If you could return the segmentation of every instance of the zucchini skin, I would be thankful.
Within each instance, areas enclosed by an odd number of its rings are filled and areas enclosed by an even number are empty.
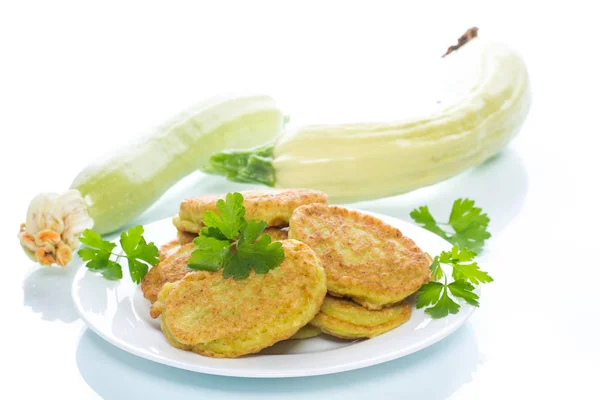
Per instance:
[[[395,123],[378,123],[306,126],[292,131],[287,131],[274,144],[272,165],[275,172],[275,186],[280,188],[305,187],[326,192],[332,201],[342,203],[373,199],[395,195],[440,182],[484,161],[501,151],[517,134],[528,113],[532,101],[527,70],[524,62],[520,56],[502,44],[490,43],[476,38],[448,57],[463,57],[459,62],[480,63],[478,82],[462,100],[439,112],[425,118]]]
[[[168,189],[178,181],[202,166],[213,153],[229,148],[244,148],[262,144],[271,140],[282,130],[284,118],[282,112],[277,108],[273,99],[267,96],[224,97],[211,99],[181,114],[159,127],[155,131],[104,160],[83,170],[72,183],[71,188],[79,191],[87,203],[89,216],[94,220],[94,231],[105,234],[121,228],[148,208]]]
[[[445,180],[481,163],[498,153],[516,136],[527,116],[531,103],[531,94],[527,69],[523,60],[518,54],[502,44],[488,42],[477,37],[451,53],[444,62],[458,63],[458,74],[452,78],[459,79],[473,69],[477,74],[476,82],[464,97],[445,108],[428,116],[399,122],[326,125],[310,125],[284,131],[271,146],[263,146],[250,151],[224,151],[213,155],[202,170],[208,173],[223,175],[232,181],[260,183],[280,188],[308,188],[326,192],[333,203],[344,203],[381,198],[404,193]]]

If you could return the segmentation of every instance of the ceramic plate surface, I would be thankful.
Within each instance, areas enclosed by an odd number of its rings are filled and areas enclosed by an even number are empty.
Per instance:
[[[153,320],[149,315],[150,303],[143,297],[140,287],[132,282],[124,265],[124,278],[120,281],[109,281],[80,265],[72,285],[72,295],[77,311],[90,329],[112,344],[132,354],[160,363],[188,370],[217,375],[245,377],[292,377],[328,374],[361,368],[403,357],[433,344],[448,336],[462,325],[475,309],[461,301],[460,312],[442,319],[433,320],[422,311],[414,308],[410,320],[396,329],[371,339],[354,341],[341,340],[324,335],[304,340],[292,340],[281,342],[256,354],[234,359],[218,359],[200,356],[194,353],[177,349],[168,344],[160,329],[158,320]],[[401,230],[403,234],[413,239],[424,251],[434,255],[451,248],[450,244],[436,235],[410,223],[388,216],[368,212]],[[165,219],[145,226],[144,238],[159,245],[174,239],[176,235],[170,219]]]

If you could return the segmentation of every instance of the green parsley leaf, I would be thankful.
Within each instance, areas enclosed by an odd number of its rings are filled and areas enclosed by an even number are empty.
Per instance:
[[[220,200],[217,204],[219,214],[209,211],[205,212],[203,222],[206,226],[200,231],[200,235],[193,241],[197,248],[193,253],[188,263],[188,269],[216,271],[223,268],[223,277],[227,278],[242,279],[248,277],[251,269],[260,274],[266,273],[271,269],[276,267],[284,260],[284,251],[280,242],[271,243],[271,238],[267,235],[261,236],[267,226],[266,222],[253,220],[246,221],[244,217],[246,210],[243,204],[243,196],[238,193],[229,193],[224,201]]]
[[[449,284],[448,287],[453,296],[458,297],[464,299],[468,303],[474,306],[479,307],[479,301],[478,303],[479,296],[473,292],[475,288],[472,284],[465,280],[459,279]]]
[[[131,254],[132,256],[136,252],[144,231],[143,226],[135,226],[130,228],[127,232],[122,232],[120,236],[120,243],[123,250],[126,254]]]
[[[84,261],[89,261],[98,258],[104,258],[108,259],[109,258],[111,253],[103,250],[94,249],[89,247],[83,247],[85,248],[81,248],[78,252],[78,254],[82,259]],[[98,255],[102,254],[102,256],[101,257]]]
[[[120,239],[120,243],[125,255],[114,254],[113,251],[117,244],[103,240],[99,234],[89,229],[85,231],[79,241],[90,247],[83,247],[77,252],[83,261],[87,261],[86,266],[90,270],[101,273],[106,279],[115,280],[122,278],[122,266],[117,262],[119,258],[123,257],[127,258],[132,281],[138,284],[148,271],[148,265],[154,266],[159,263],[158,254],[158,248],[152,243],[147,243],[143,236],[144,230],[142,226],[135,226],[122,233]],[[111,256],[115,256],[117,260],[110,260]]]
[[[211,211],[205,211],[203,218],[203,223],[208,227],[212,227],[217,229],[226,237],[231,240],[234,240],[238,237],[246,222],[244,217],[246,209],[243,205],[243,196],[239,193],[228,193],[225,200],[218,200],[216,206],[219,213],[218,215]]]
[[[113,242],[103,240],[101,236],[92,230],[90,229],[86,229],[80,238],[80,242],[88,246],[94,250],[101,251],[109,253],[117,246]],[[89,257],[91,253],[88,251],[83,254]],[[81,254],[77,253],[81,256]]]
[[[425,309],[425,312],[434,318],[441,318],[458,312],[460,305],[450,295],[457,299],[461,299],[474,306],[479,306],[479,297],[474,291],[477,284],[490,282],[494,281],[488,273],[480,270],[478,265],[473,260],[476,254],[473,250],[461,249],[456,245],[449,251],[445,251],[434,258],[430,268],[431,274],[435,281],[423,285],[418,291],[416,304],[417,308],[433,306]],[[452,274],[454,281],[448,285],[446,274],[441,265],[443,264],[449,265],[453,267]],[[444,282],[438,282],[443,278]]]
[[[420,288],[420,292],[417,298],[416,307],[419,309],[437,303],[440,297],[442,291],[445,285],[439,282],[432,281],[425,284]]]
[[[234,277],[235,280],[247,278],[249,276],[251,267],[252,266],[249,260],[241,256],[236,249],[236,253],[232,256],[230,260],[223,268],[223,277],[227,278]]]
[[[86,267],[91,270],[102,274],[107,279],[114,280],[122,278],[122,270],[119,264],[110,260],[112,254],[112,250],[116,247],[116,244],[109,241],[104,241],[99,234],[90,229],[86,229],[80,238],[80,242],[90,247],[82,247],[78,252],[83,261],[87,261]]]
[[[131,259],[138,259],[146,262],[153,266],[159,263],[159,259],[158,257],[159,253],[158,249],[152,242],[147,244],[143,236],[144,230],[142,226],[134,226],[127,231],[121,234],[120,241],[121,246],[127,257]]]
[[[139,261],[133,258],[127,258],[131,278],[134,283],[139,284],[141,280],[146,274],[148,271],[148,264]]]
[[[449,223],[456,233],[452,238],[451,242],[462,248],[468,248],[480,253],[486,239],[490,238],[491,234],[486,230],[490,220],[487,214],[483,214],[481,208],[475,207],[473,200],[467,199],[459,199],[454,202],[448,224]]]
[[[127,232],[122,232],[120,238],[121,247],[125,253],[128,261],[129,270],[132,281],[138,284],[148,271],[148,264],[153,266],[159,263],[159,256],[158,248],[152,242],[148,244],[143,236],[144,230],[143,226],[135,226],[130,228]]]
[[[454,263],[453,266],[453,270],[452,277],[456,280],[465,280],[475,284],[492,282],[493,278],[486,272],[480,270],[478,264],[475,262],[470,264]]]
[[[263,235],[258,241],[254,241],[262,232],[266,226],[265,221],[258,223],[254,221],[250,221],[244,230],[237,246],[235,253],[231,259],[231,262],[224,267],[223,276],[227,278],[233,276],[234,279],[243,279],[249,275],[251,267],[257,273],[264,274],[281,263],[284,258],[284,253],[281,242],[275,242],[271,243],[271,237],[267,235]]]
[[[445,317],[449,314],[456,314],[460,307],[457,303],[448,296],[447,286],[443,285],[443,289],[442,294],[437,303],[432,307],[425,309],[425,312],[433,318],[441,318]]]
[[[421,226],[460,247],[469,249],[479,253],[482,249],[485,241],[492,236],[487,230],[490,220],[488,216],[482,212],[481,208],[475,207],[475,201],[468,199],[463,199],[459,198],[454,202],[450,216],[447,223],[438,223],[430,212],[427,206],[423,206],[413,210],[410,214],[411,218]],[[440,225],[450,226],[454,232],[450,232],[443,229]]]
[[[208,237],[212,237],[219,240],[229,240],[226,236],[222,234],[220,230],[214,227],[203,227],[201,230],[200,235]]]
[[[453,267],[452,277],[456,280],[466,280],[474,284],[493,282],[493,278],[486,272],[480,270],[478,265],[476,262],[468,263],[475,258],[476,254],[475,252],[465,249],[460,249],[455,245],[450,252],[442,252],[439,257],[440,263],[449,264]]]
[[[92,260],[87,263],[86,267],[91,270],[102,274],[106,279],[112,280],[121,279],[122,277],[122,270],[121,265],[109,259],[110,253],[105,257],[103,256]]]
[[[485,214],[482,213],[482,209],[475,206],[475,201],[468,199],[459,199],[454,202],[449,219],[449,223],[458,233],[465,230],[474,223],[478,225],[487,227],[490,221],[489,217]]]
[[[249,220],[241,233],[241,236],[239,240],[238,247],[243,247],[256,241],[260,235],[265,229],[267,224],[263,221]]]
[[[284,260],[285,254],[280,241],[272,242],[271,237],[267,235],[263,235],[260,239],[253,244],[249,246],[252,253],[248,255],[248,259],[252,255],[252,260],[250,264],[256,273],[261,274],[266,274],[272,269],[278,266]]]
[[[450,264],[463,262],[467,262],[473,260],[476,255],[476,253],[467,249],[460,249],[456,244],[451,251],[443,252],[440,255],[440,262],[446,264]]]
[[[145,238],[142,237],[138,246],[137,250],[132,257],[134,257],[140,260],[144,261],[152,266],[156,265],[160,262],[159,257],[159,251],[157,247],[153,242],[147,243],[146,242]]]
[[[449,240],[448,236],[444,230],[439,227],[437,222],[429,211],[428,206],[422,206],[417,209],[414,209],[410,214],[411,218],[416,222],[421,225],[426,229],[442,237],[447,240]]]
[[[106,257],[96,258],[90,261],[86,264],[86,267],[91,270],[98,272],[100,272],[106,268],[107,268],[109,261],[109,256]]]
[[[225,261],[229,259],[231,255],[230,248],[233,245],[227,240],[221,240],[211,237],[200,235],[194,239],[194,243],[198,248],[192,252],[191,257],[188,262],[188,268],[194,270],[199,270],[216,271],[221,268]]]
[[[103,275],[103,277],[109,280],[118,280],[122,278],[122,270],[121,265],[114,261],[110,260],[108,260],[107,266],[99,272]]]
[[[437,256],[433,259],[431,266],[430,264],[430,268],[431,276],[432,276],[434,280],[440,280],[444,275],[444,273],[441,267],[440,262],[440,258],[441,257]]]

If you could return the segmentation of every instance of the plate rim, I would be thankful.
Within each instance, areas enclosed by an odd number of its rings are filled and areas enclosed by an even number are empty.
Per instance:
[[[86,313],[82,309],[76,286],[88,271],[81,262],[79,269],[74,276],[71,286],[71,295],[77,314],[90,330],[107,342],[124,351],[144,359],[180,369],[214,375],[234,377],[255,378],[284,378],[314,376],[325,375],[349,371],[367,367],[387,362],[410,355],[434,344],[448,337],[465,324],[477,308],[463,303],[460,312],[454,315],[461,318],[454,323],[443,327],[422,341],[407,348],[393,349],[384,353],[371,357],[337,365],[312,369],[305,368],[296,370],[285,369],[280,371],[244,370],[237,370],[212,367],[200,364],[191,364],[148,352],[144,352],[113,335],[107,335],[86,317]],[[425,229],[408,221],[388,215],[359,209],[347,208],[384,219],[392,219],[411,224],[421,229]],[[144,227],[154,224],[158,224],[171,218],[164,218],[144,225]],[[479,286],[476,291],[480,292]]]

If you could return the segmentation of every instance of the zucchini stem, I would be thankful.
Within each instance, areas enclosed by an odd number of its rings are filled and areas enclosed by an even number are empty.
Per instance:
[[[273,144],[270,144],[246,150],[230,150],[217,153],[210,157],[208,164],[201,168],[202,171],[209,174],[222,175],[232,181],[244,183],[259,183],[273,187],[275,184],[275,171],[272,164],[273,158]]]
[[[457,41],[458,43],[449,47],[446,52],[442,57],[443,58],[455,51],[456,51],[467,43],[474,38],[477,37],[479,27],[473,27],[469,29],[460,37],[459,37]]]

